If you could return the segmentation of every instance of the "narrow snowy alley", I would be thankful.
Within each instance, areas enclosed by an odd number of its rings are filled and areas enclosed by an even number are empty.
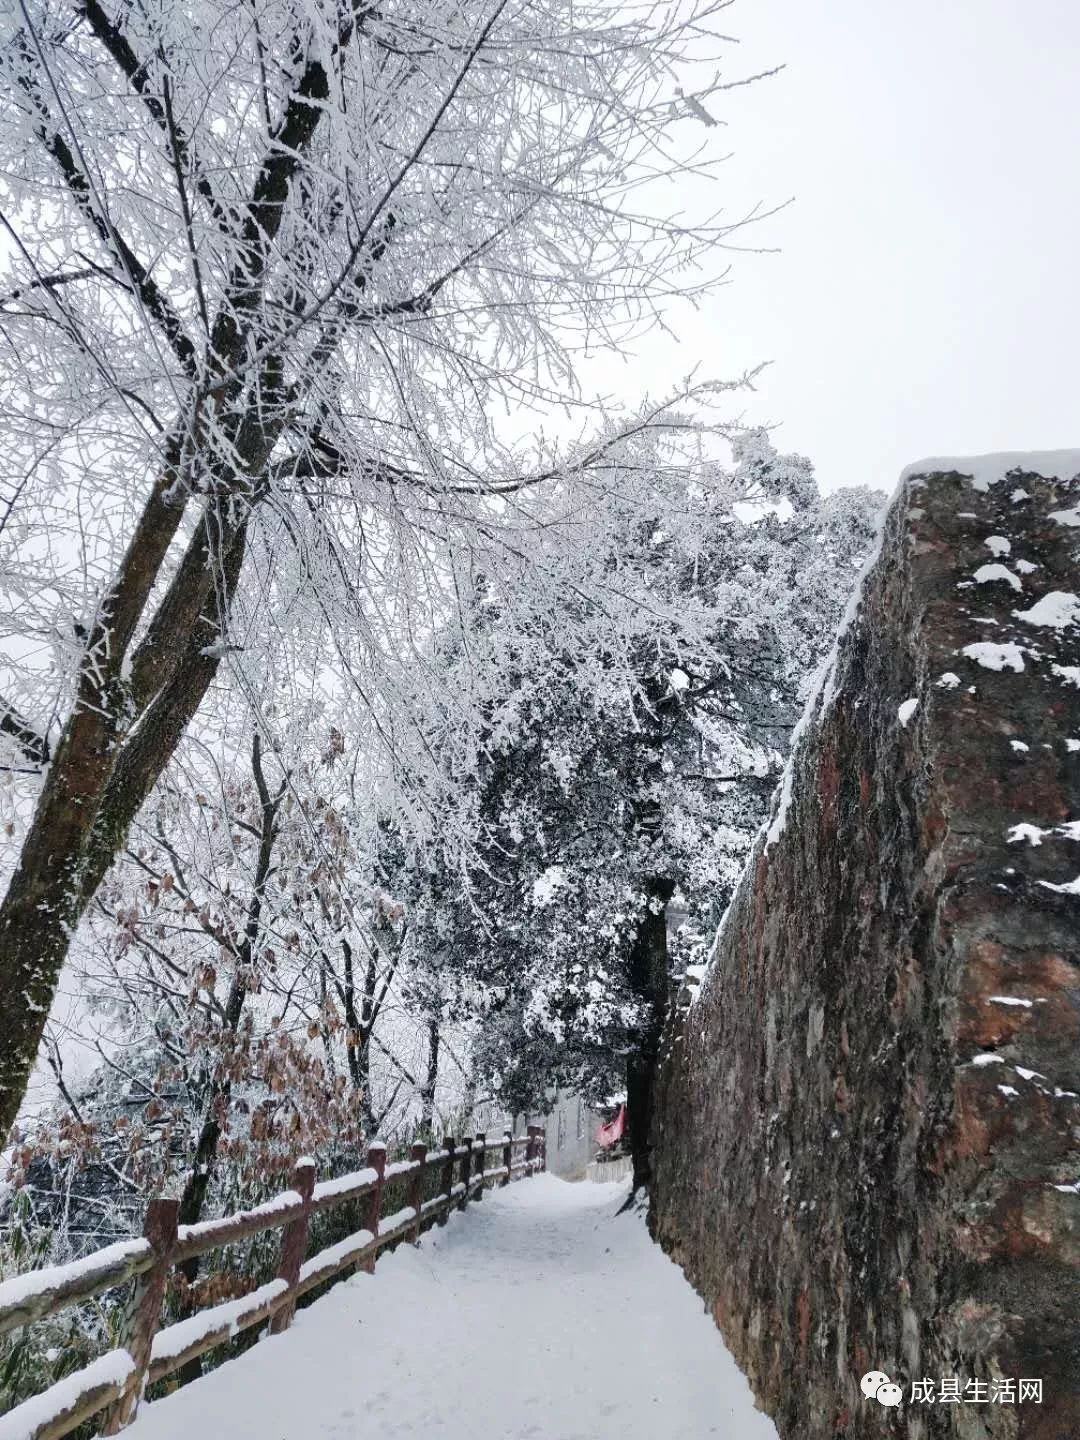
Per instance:
[[[515,1440],[776,1440],[773,1423],[755,1409],[751,1393],[699,1299],[647,1234],[640,1215],[616,1213],[626,1193],[625,1186],[570,1184],[542,1175],[488,1196],[425,1236],[419,1249],[403,1246],[379,1262],[375,1275],[357,1275],[302,1312],[287,1335],[265,1338],[247,1354],[166,1399],[144,1406],[130,1434],[140,1440],[302,1440],[393,1436],[461,1440],[483,1433]]]

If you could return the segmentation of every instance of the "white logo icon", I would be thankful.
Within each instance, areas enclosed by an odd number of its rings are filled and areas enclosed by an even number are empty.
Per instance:
[[[876,1398],[881,1405],[893,1408],[901,1403],[903,1396],[902,1388],[891,1381],[885,1372],[873,1370],[864,1374],[860,1382],[862,1392],[868,1398]]]

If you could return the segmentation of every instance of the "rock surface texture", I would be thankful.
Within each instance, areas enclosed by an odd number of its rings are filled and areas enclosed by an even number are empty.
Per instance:
[[[1080,1426],[1080,452],[928,462],[907,472],[887,518],[881,549],[799,738],[769,831],[760,835],[698,991],[668,1032],[657,1106],[652,1223],[657,1237],[699,1290],[784,1440],[892,1436],[1006,1440],[1079,1440]],[[902,1389],[902,1402],[887,1407],[860,1391],[861,1376],[882,1370]],[[1042,1400],[1020,1399],[1020,1380],[1041,1380]]]

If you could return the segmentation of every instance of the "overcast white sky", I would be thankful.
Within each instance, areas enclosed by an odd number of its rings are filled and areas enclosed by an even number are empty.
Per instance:
[[[735,206],[796,196],[796,204],[754,234],[783,253],[741,258],[732,283],[685,323],[678,352],[652,338],[633,367],[631,387],[661,391],[699,360],[711,378],[726,377],[761,359],[774,362],[747,405],[746,419],[779,425],[777,444],[810,455],[824,487],[864,482],[890,489],[904,463],[927,455],[1080,446],[1080,0],[738,0],[723,21],[742,43],[728,52],[725,79],[784,62],[781,76],[722,98],[712,106],[728,125],[708,132],[720,149],[734,149],[724,184]]]

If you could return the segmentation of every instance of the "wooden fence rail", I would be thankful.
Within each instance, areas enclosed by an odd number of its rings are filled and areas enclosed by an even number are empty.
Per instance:
[[[485,1185],[505,1185],[546,1168],[546,1143],[543,1128],[530,1125],[526,1136],[445,1138],[439,1151],[414,1144],[410,1160],[386,1164],[385,1146],[372,1144],[365,1169],[317,1184],[313,1160],[300,1159],[294,1169],[291,1188],[252,1210],[195,1225],[177,1226],[177,1201],[157,1198],[147,1206],[143,1238],[112,1245],[71,1264],[32,1271],[0,1283],[0,1334],[54,1314],[120,1285],[133,1282],[125,1317],[125,1344],[0,1417],[0,1440],[60,1440],[84,1421],[105,1411],[101,1434],[113,1436],[132,1422],[144,1389],[254,1326],[268,1324],[274,1334],[288,1329],[299,1299],[319,1285],[357,1269],[372,1270],[379,1250],[398,1240],[418,1242],[423,1229],[482,1195]],[[161,1329],[163,1303],[171,1270],[191,1258],[272,1230],[282,1231],[276,1278],[246,1296],[216,1305]],[[364,1228],[307,1259],[311,1217],[367,1197]],[[388,1217],[381,1214],[385,1184],[405,1178],[408,1182],[409,1205]],[[441,1193],[423,1201],[425,1177],[439,1167]]]

